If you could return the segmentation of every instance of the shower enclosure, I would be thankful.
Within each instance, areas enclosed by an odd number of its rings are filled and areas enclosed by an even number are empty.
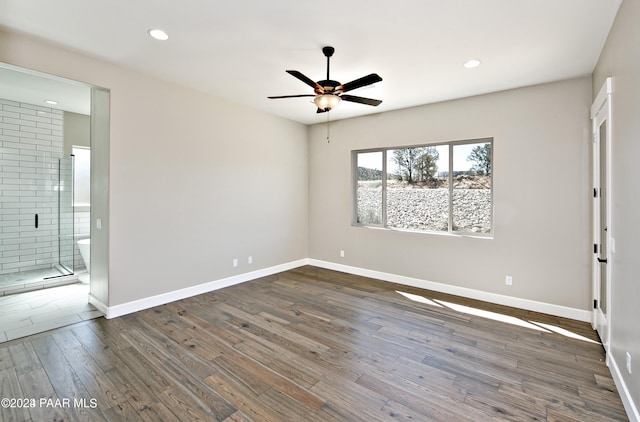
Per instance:
[[[58,263],[54,266],[59,267],[60,275],[68,275],[73,274],[74,270],[74,199],[74,155],[59,159],[58,196]]]
[[[63,114],[56,110],[0,99],[0,108],[3,112],[0,142],[0,227],[0,296],[75,282],[77,277],[74,273],[74,259],[73,156],[59,158],[62,154],[62,136]]]

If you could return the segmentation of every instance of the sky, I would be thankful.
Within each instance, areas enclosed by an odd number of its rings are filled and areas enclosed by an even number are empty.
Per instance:
[[[479,144],[464,144],[462,145],[455,145],[454,166],[454,171],[464,171],[468,170],[473,166],[474,162],[466,160],[472,149]],[[358,166],[374,169],[382,170],[381,156],[381,152],[374,152],[370,153],[360,153],[358,156]],[[444,171],[448,170],[448,145],[436,145],[439,155],[439,159],[437,163],[438,167],[438,171]],[[387,155],[388,161],[388,171],[393,172],[397,171],[397,166],[393,160],[392,153],[389,151]]]

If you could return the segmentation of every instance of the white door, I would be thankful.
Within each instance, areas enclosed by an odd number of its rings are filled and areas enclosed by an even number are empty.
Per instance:
[[[610,256],[612,249],[610,219],[610,153],[611,149],[610,106],[611,80],[608,78],[592,107],[593,137],[593,173],[594,177],[593,202],[593,272],[592,270],[594,305],[593,326],[597,330],[608,358],[610,334],[610,291],[611,273]]]

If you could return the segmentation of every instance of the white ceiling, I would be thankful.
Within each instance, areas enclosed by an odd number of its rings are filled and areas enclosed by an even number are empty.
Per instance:
[[[0,98],[56,109],[87,115],[90,115],[90,102],[91,88],[87,85],[41,73],[15,67],[0,63]],[[55,105],[44,102],[49,100],[56,101]]]
[[[226,99],[306,124],[326,121],[308,98],[268,100],[267,95],[312,94],[310,87],[286,73],[286,69],[298,70],[314,80],[326,79],[326,62],[320,48],[329,44],[337,49],[331,61],[331,78],[344,83],[374,72],[384,78],[381,83],[349,92],[354,95],[384,100],[378,107],[343,102],[330,113],[333,120],[386,111],[586,75],[592,72],[619,7],[621,0],[352,0],[314,2],[295,0],[255,0],[233,1],[194,0],[0,0],[0,25],[42,38],[57,44]],[[152,28],[161,28],[169,34],[169,40],[162,42],[151,39],[146,32]],[[483,62],[477,69],[465,69],[462,64],[473,57]]]

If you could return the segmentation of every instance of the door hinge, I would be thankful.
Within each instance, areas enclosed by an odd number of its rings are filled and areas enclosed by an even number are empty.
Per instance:
[[[597,301],[595,298],[593,304],[594,309],[597,309]]]
[[[597,198],[597,188],[593,188],[593,197],[596,198]]]
[[[593,247],[593,253],[596,254],[598,253],[598,248],[597,244],[594,244]]]

